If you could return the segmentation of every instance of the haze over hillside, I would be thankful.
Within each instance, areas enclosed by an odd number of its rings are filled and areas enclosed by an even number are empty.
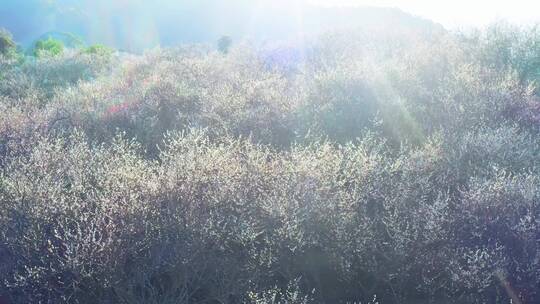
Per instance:
[[[540,303],[540,27],[499,21],[484,28],[458,31],[398,10],[355,6],[372,0],[358,0],[346,7],[335,0],[0,0],[0,304],[40,303],[69,304],[315,304]],[[494,11],[487,0],[482,8],[476,1],[462,14],[483,17],[482,9]],[[405,0],[401,3],[425,3],[420,9],[433,10],[435,0]],[[455,0],[437,3],[442,11],[454,4]],[[443,15],[457,16],[454,8]]]
[[[423,31],[443,30],[442,26],[428,20],[413,16],[398,9],[367,7],[331,7],[302,4],[285,4],[278,1],[238,1],[194,0],[184,1],[158,0],[158,6],[141,1],[97,1],[63,0],[52,1],[34,0],[21,1],[7,0],[0,8],[0,26],[9,29],[14,35],[16,40],[26,46],[46,33],[69,32],[82,37],[85,41],[102,43],[131,51],[135,51],[159,45],[170,46],[185,43],[213,42],[223,35],[228,35],[237,40],[246,38],[258,41],[295,39],[299,36],[316,34],[323,31],[346,27],[385,27],[392,28],[404,26]]]

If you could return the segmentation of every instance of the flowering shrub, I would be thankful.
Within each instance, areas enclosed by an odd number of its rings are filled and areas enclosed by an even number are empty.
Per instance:
[[[226,55],[200,47],[152,50],[141,56],[67,51],[62,55],[20,62],[0,58],[0,262],[0,302],[17,303],[508,303],[536,303],[540,298],[539,248],[540,214],[540,149],[537,90],[533,81],[523,81],[522,66],[487,64],[500,61],[481,44],[454,33],[440,33],[429,37],[408,32],[402,36],[394,33],[370,39],[368,33],[351,36],[337,33],[312,41],[309,52],[294,58],[295,69],[272,68],[256,47],[236,43]]]

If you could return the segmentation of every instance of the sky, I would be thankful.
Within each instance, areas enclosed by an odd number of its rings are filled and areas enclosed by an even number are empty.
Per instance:
[[[448,28],[476,26],[484,26],[492,22],[504,19],[516,23],[530,24],[540,22],[540,0],[449,0],[445,1],[437,0],[308,0],[306,1],[320,5],[326,5],[333,6],[362,5],[392,7],[396,7],[413,14],[427,18],[442,24]]]

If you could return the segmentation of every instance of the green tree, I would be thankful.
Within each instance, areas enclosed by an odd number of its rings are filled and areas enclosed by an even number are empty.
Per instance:
[[[4,29],[0,28],[0,55],[7,56],[5,57],[10,57],[15,54],[16,54],[17,48],[16,44],[13,39],[11,33]]]
[[[34,46],[32,54],[36,57],[51,56],[57,56],[63,53],[65,48],[63,42],[59,40],[51,38],[44,40],[40,40],[36,42],[35,46]]]
[[[96,44],[90,46],[83,49],[83,53],[87,54],[96,55],[108,58],[109,57],[114,53],[114,49],[111,48],[107,46],[100,44]]]
[[[228,36],[222,36],[218,41],[218,49],[221,53],[226,54],[228,53],[232,44],[232,38]]]

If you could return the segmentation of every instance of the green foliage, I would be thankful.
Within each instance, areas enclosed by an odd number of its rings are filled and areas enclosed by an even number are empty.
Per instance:
[[[4,29],[0,29],[0,54],[4,55],[4,56],[8,54],[8,52],[9,52],[16,48],[16,45],[10,33]]]
[[[106,57],[110,57],[114,52],[115,51],[111,48],[101,44],[96,44],[90,46],[83,49],[83,53],[88,54],[96,55]]]
[[[7,30],[0,28],[0,56],[1,56],[7,59],[18,59],[19,56],[17,46],[13,39],[12,35]]]
[[[54,39],[50,37],[45,40],[40,40],[36,42],[33,48],[32,52],[33,56],[38,57],[56,57],[62,55],[64,51],[64,45],[62,41]]]
[[[540,28],[538,25],[531,27],[522,28],[504,23],[497,23],[492,25],[484,32],[476,34],[470,41],[475,44],[474,48],[478,51],[478,59],[483,65],[487,65],[499,69],[507,69],[516,71],[519,77],[522,82],[531,82],[538,86],[540,79]]]
[[[112,55],[109,48],[98,45],[79,51],[47,56],[21,63],[0,59],[0,271],[0,295],[13,303],[438,303],[479,303],[539,302],[540,166],[540,104],[528,68],[535,65],[535,55],[515,57],[507,48],[533,51],[537,39],[524,32],[527,43],[517,43],[508,36],[492,36],[488,31],[469,35],[444,33],[429,37],[404,34],[337,33],[308,42],[309,49],[292,70],[275,68],[262,58],[269,50],[247,46],[230,49],[227,56],[197,48],[159,49],[140,55]]]

